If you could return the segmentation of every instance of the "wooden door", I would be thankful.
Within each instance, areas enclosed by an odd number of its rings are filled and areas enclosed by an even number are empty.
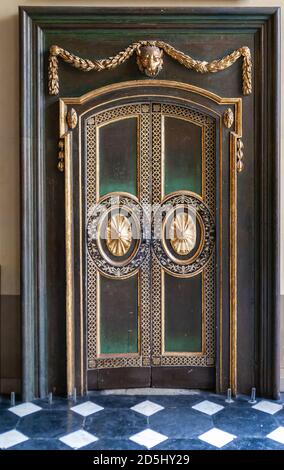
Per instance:
[[[237,166],[237,146],[241,136],[241,99],[222,99],[204,90],[177,82],[157,81],[136,81],[103,88],[78,99],[66,98],[60,100],[61,136],[65,143],[66,204],[67,280],[67,296],[71,303],[67,303],[68,334],[75,339],[66,353],[70,364],[70,389],[80,382],[82,389],[151,386],[203,388],[215,388],[217,352],[223,340],[220,334],[216,340],[216,331],[229,332],[229,325],[234,323],[236,314],[233,302],[236,288],[234,275],[223,294],[222,283],[235,269],[234,258],[236,212],[235,189]],[[233,125],[231,131],[224,125],[222,115],[228,111],[228,105],[232,106]],[[231,358],[226,358],[223,366],[232,369]],[[228,181],[223,184],[222,173],[228,174]],[[75,124],[72,129],[71,115]]]

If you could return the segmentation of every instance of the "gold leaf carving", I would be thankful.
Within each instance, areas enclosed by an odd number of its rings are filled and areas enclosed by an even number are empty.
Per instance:
[[[128,251],[130,247],[132,239],[132,232],[131,225],[128,219],[124,215],[120,214],[116,214],[109,219],[107,228],[106,233],[106,244],[109,251],[115,256],[120,257],[125,255]]]
[[[196,243],[196,227],[192,217],[188,213],[182,212],[184,213],[177,214],[172,221],[169,230],[169,237],[171,245],[174,251],[179,255],[186,255],[190,253],[194,247]]]
[[[243,58],[242,70],[243,94],[248,96],[252,91],[252,63],[250,49],[246,46],[241,47],[220,59],[217,59],[210,62],[195,59],[181,51],[162,41],[149,41],[141,40],[130,45],[124,50],[119,52],[115,56],[103,59],[83,59],[56,45],[51,46],[50,50],[48,70],[48,86],[50,95],[59,95],[58,57],[59,57],[65,62],[78,69],[87,72],[93,70],[99,72],[105,70],[111,70],[117,67],[126,61],[136,52],[138,66],[145,75],[156,76],[163,66],[162,54],[165,53],[185,67],[200,73],[215,73],[223,70],[234,64],[239,58]],[[157,53],[157,48],[160,49],[160,54]],[[149,46],[151,49],[149,55]]]
[[[231,128],[234,122],[234,115],[232,110],[230,109],[232,108],[229,108],[224,112],[223,119],[224,124],[227,128]]]

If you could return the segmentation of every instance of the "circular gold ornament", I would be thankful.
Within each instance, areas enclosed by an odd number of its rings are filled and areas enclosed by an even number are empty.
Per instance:
[[[183,212],[176,215],[173,219],[169,228],[169,237],[171,245],[174,251],[179,255],[186,255],[190,253],[194,247],[196,243],[196,226],[193,219],[189,213]]]
[[[120,257],[124,256],[128,251],[131,245],[132,239],[132,232],[131,225],[127,217],[121,214],[115,214],[109,219],[106,231],[106,244],[108,249],[111,254],[115,256]]]

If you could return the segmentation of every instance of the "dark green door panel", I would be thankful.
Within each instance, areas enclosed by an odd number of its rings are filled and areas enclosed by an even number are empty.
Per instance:
[[[138,143],[137,127],[138,125],[137,118],[133,117],[119,120],[100,127],[98,131],[99,163],[100,197],[111,192],[126,192],[137,195]]]
[[[185,120],[164,116],[164,143],[165,187],[164,191],[165,195],[178,190],[189,190],[198,194],[202,195],[202,127]]]

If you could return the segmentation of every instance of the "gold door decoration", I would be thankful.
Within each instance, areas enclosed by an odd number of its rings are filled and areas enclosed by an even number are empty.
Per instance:
[[[190,214],[184,212],[175,216],[170,226],[169,231],[169,237],[171,245],[173,249],[177,254],[182,255],[186,255],[190,253],[194,247],[196,243],[196,228],[195,223]]]
[[[115,256],[120,257],[124,256],[128,251],[130,247],[132,239],[132,232],[131,225],[129,221],[125,216],[120,214],[116,214],[110,218],[108,224],[106,232],[106,243],[107,247],[111,254]]]
[[[162,137],[161,128],[163,116],[173,116],[195,122],[203,128],[204,148],[202,198],[214,215],[216,206],[215,192],[210,190],[215,184],[214,164],[216,152],[215,143],[218,142],[220,147],[220,159],[222,159],[222,139],[229,134],[230,148],[230,199],[229,203],[230,249],[230,269],[229,288],[230,310],[230,385],[234,394],[237,389],[237,208],[237,159],[241,160],[239,140],[242,136],[242,100],[238,98],[222,98],[208,91],[194,86],[172,81],[163,81],[155,80],[155,85],[168,90],[160,95],[166,98],[177,89],[190,93],[195,97],[202,96],[220,106],[231,106],[234,113],[232,130],[222,130],[222,113],[214,112],[220,127],[217,136],[213,118],[192,109],[186,104],[194,102],[183,98],[185,106],[180,106],[169,103],[159,103],[153,92],[153,106],[148,103],[135,103],[116,106],[89,116],[85,121],[86,143],[86,180],[88,184],[86,190],[86,208],[90,207],[97,202],[96,188],[97,168],[97,129],[101,124],[128,116],[135,116],[139,119],[140,137],[140,151],[139,174],[140,202],[147,205],[159,203],[164,197],[163,185],[162,146]],[[98,321],[96,311],[99,288],[99,275],[89,255],[87,259],[88,284],[86,301],[88,305],[87,320],[87,368],[128,367],[149,366],[151,357],[152,365],[208,366],[215,364],[215,353],[214,317],[210,312],[215,312],[215,258],[214,253],[206,265],[202,277],[203,287],[204,322],[202,354],[175,355],[164,354],[164,341],[162,333],[163,316],[160,309],[163,304],[163,274],[157,258],[153,258],[151,269],[152,273],[152,293],[147,287],[150,273],[147,269],[140,272],[139,279],[141,310],[140,314],[141,322],[141,346],[139,354],[126,357],[106,358],[98,357]],[[66,280],[67,371],[68,393],[72,393],[75,381],[74,309],[73,268],[72,201],[71,154],[71,132],[77,132],[82,120],[78,112],[80,106],[110,91],[128,89],[129,97],[136,97],[138,87],[153,87],[153,80],[144,80],[110,85],[77,98],[65,98],[60,100],[60,136],[66,159],[65,186],[66,212]],[[66,115],[72,104],[78,113],[78,125],[73,131],[68,130]],[[222,305],[220,305],[220,330],[218,334],[220,342],[219,356],[220,364],[220,390],[223,390],[222,381]],[[81,367],[81,390],[85,389],[83,361]],[[149,174],[152,174],[153,193],[151,199],[149,191]],[[80,271],[82,277],[84,260],[80,251]],[[83,325],[83,302],[80,311],[81,325]],[[83,353],[83,329],[81,333],[81,349]],[[221,189],[222,171],[220,167],[219,180]],[[151,314],[154,327],[151,332]],[[149,312],[152,298],[152,313]],[[81,149],[78,157],[82,161]],[[80,230],[82,235],[82,221]]]
[[[226,69],[234,64],[239,58],[243,57],[242,72],[242,86],[244,95],[249,95],[252,91],[252,62],[250,49],[246,46],[241,47],[220,59],[216,59],[210,62],[203,60],[195,59],[181,51],[178,50],[171,45],[159,40],[153,41],[141,40],[130,45],[124,50],[119,52],[115,56],[103,59],[84,59],[73,54],[57,45],[51,45],[50,50],[48,68],[48,87],[50,95],[59,95],[59,89],[58,60],[60,58],[65,62],[76,68],[85,72],[94,71],[112,70],[125,62],[135,53],[140,71],[148,76],[153,77],[157,76],[163,65],[163,53],[165,53],[185,67],[200,73],[215,73]]]

